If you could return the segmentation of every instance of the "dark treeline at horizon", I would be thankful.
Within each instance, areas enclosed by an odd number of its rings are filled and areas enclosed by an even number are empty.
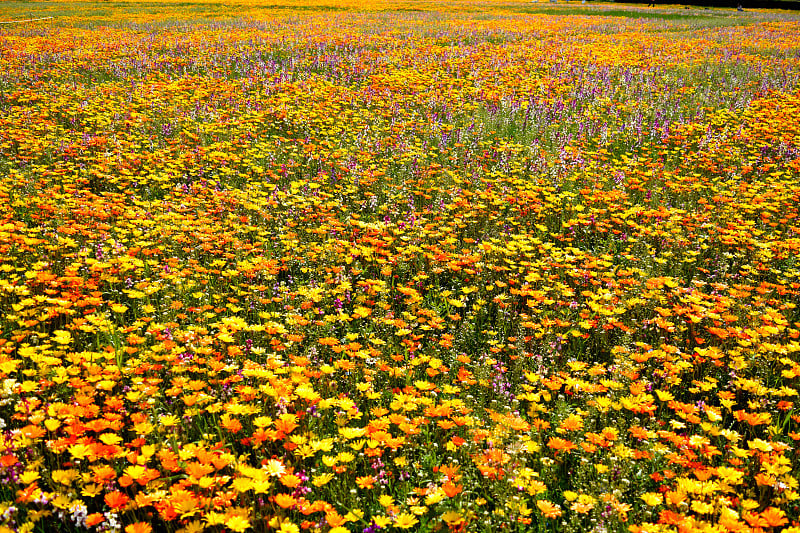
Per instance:
[[[704,7],[729,7],[736,10],[739,5],[744,9],[772,9],[795,10],[800,10],[800,1],[792,0],[787,1],[781,0],[696,0],[689,2],[682,2],[674,0],[656,0],[655,5],[680,5]],[[649,4],[649,0],[627,0],[626,3],[643,4]]]

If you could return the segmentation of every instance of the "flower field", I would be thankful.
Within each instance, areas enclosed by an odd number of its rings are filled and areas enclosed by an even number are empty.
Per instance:
[[[800,16],[773,12],[473,1],[304,2],[280,0],[268,5],[251,2],[3,2],[0,21],[53,17],[0,27],[0,531],[374,533],[382,531],[693,532],[800,532],[800,52]]]

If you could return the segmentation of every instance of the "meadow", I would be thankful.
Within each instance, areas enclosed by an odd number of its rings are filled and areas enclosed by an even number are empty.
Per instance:
[[[800,51],[800,15],[782,12],[488,0],[275,1],[103,2],[61,0],[0,3],[0,273],[0,531],[374,533],[383,531],[660,532],[800,532]]]

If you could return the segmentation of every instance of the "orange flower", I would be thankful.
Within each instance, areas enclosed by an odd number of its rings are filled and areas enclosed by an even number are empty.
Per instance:
[[[363,476],[356,478],[356,483],[360,488],[365,489],[371,489],[375,482],[375,477],[367,475],[369,476]]]
[[[143,522],[138,522],[133,524],[129,525],[125,528],[125,533],[152,533],[152,528],[150,524]]]
[[[439,470],[439,472],[446,476],[451,480],[456,481],[462,476],[458,474],[461,466],[455,465],[443,465]]]
[[[610,427],[605,427],[601,432],[602,437],[608,441],[615,441],[618,437],[618,429]]]
[[[556,505],[551,502],[547,500],[538,500],[536,503],[539,509],[546,518],[555,519],[561,516],[562,512],[560,506]]]
[[[455,423],[450,420],[437,420],[437,425],[444,430],[447,430],[452,428],[455,427]]]
[[[100,524],[105,521],[105,516],[101,513],[92,513],[86,517],[86,525],[90,527],[96,526],[96,525]]]
[[[298,427],[295,415],[287,414],[289,415],[282,415],[280,419],[276,420],[274,424],[275,428],[279,433],[288,434]]]
[[[238,433],[242,429],[242,425],[238,419],[226,414],[222,416],[220,421],[223,428],[228,431],[232,433]]]
[[[785,515],[785,512],[781,510],[774,507],[769,507],[763,511],[762,510],[761,516],[767,523],[769,527],[779,527],[788,523],[788,520]]]
[[[451,498],[462,492],[463,488],[462,484],[456,485],[450,481],[449,481],[442,485],[442,488],[446,495]]]
[[[119,491],[114,491],[106,494],[104,499],[106,504],[113,509],[118,509],[126,505],[129,500],[129,497],[123,493]]]
[[[332,509],[327,511],[325,515],[326,520],[328,524],[333,528],[337,527],[341,525],[346,522],[346,518],[342,516],[334,510]]]
[[[115,478],[116,476],[116,471],[111,467],[107,465],[101,465],[103,466],[92,467],[92,471],[94,472],[94,482],[97,483],[102,484]]]
[[[299,477],[292,474],[287,474],[280,477],[280,482],[285,486],[289,488],[295,488],[300,485],[302,481]]]
[[[571,441],[555,437],[548,440],[547,446],[557,452],[563,451],[568,452],[577,448],[577,446]]]
[[[750,526],[756,528],[760,528],[769,527],[769,524],[766,519],[756,513],[745,511],[742,514],[742,516]]]
[[[288,494],[281,493],[274,497],[275,504],[282,508],[286,509],[290,508],[296,504],[295,498]]]
[[[197,462],[193,462],[188,464],[185,468],[186,473],[190,476],[194,478],[198,479],[214,471],[213,467],[209,465],[204,465]]]
[[[558,429],[559,433],[576,431],[583,427],[583,421],[579,416],[575,415],[570,415],[562,422]]]

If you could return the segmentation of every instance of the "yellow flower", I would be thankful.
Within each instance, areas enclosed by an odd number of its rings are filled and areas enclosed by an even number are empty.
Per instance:
[[[202,476],[197,482],[197,483],[201,488],[206,489],[207,489],[213,486],[216,482],[215,478],[208,476]]]
[[[364,517],[364,513],[362,509],[358,508],[353,509],[344,516],[345,520],[352,522],[356,522],[360,520]]]
[[[354,460],[356,458],[355,457],[352,453],[348,452],[342,452],[337,455],[337,461],[344,463],[348,463]]]
[[[373,311],[369,308],[362,306],[357,306],[354,311],[353,316],[353,318],[365,318],[369,316],[372,312]]]
[[[259,416],[253,420],[253,424],[257,427],[260,428],[264,428],[268,426],[272,423],[272,419],[269,417],[263,416]]]
[[[174,415],[164,415],[159,420],[160,425],[167,427],[172,427],[177,426],[180,422],[180,418]]]
[[[246,492],[254,487],[254,482],[252,479],[245,477],[237,477],[232,483],[233,488],[238,492],[242,493]]]
[[[57,330],[53,332],[54,341],[60,344],[68,344],[72,342],[72,337],[70,332],[63,330]]]
[[[329,473],[323,473],[315,476],[312,482],[315,487],[320,487],[326,484],[332,480],[335,474],[327,472]]]
[[[344,427],[339,429],[339,433],[346,439],[352,439],[361,437],[366,434],[366,428]]]
[[[255,494],[263,494],[268,493],[271,487],[271,483],[266,480],[254,480],[253,487]]]
[[[645,504],[652,507],[660,504],[664,498],[660,493],[648,492],[639,497],[645,502]]]
[[[225,523],[226,518],[224,514],[212,511],[210,511],[205,514],[204,520],[208,526],[221,525]]]
[[[139,465],[133,465],[125,468],[124,473],[132,479],[137,480],[141,478],[146,472],[146,467]]]
[[[91,448],[83,444],[75,444],[69,447],[69,451],[71,455],[75,460],[79,460],[88,457],[91,453]]]
[[[23,484],[28,485],[39,479],[40,479],[40,475],[38,471],[29,470],[20,475],[19,478]]]
[[[407,529],[412,527],[419,522],[413,514],[409,513],[402,513],[397,516],[394,523],[395,527],[402,529]]]
[[[435,505],[441,501],[446,497],[446,493],[439,487],[434,491],[426,496],[425,503],[430,506]]]
[[[191,522],[183,529],[184,533],[201,533],[204,529],[203,525],[198,519],[197,521]]]
[[[668,402],[672,400],[674,400],[674,395],[667,391],[657,390],[655,391],[660,401],[664,402]]]
[[[700,514],[708,514],[714,511],[714,506],[711,504],[697,500],[694,500],[691,505],[692,510]]]
[[[226,521],[224,525],[229,528],[233,531],[237,533],[241,533],[248,529],[251,525],[249,520],[240,516],[233,516]]]
[[[751,510],[755,509],[759,507],[759,503],[757,501],[750,499],[745,499],[741,501],[741,503],[742,507],[746,510]]]
[[[447,526],[453,526],[458,524],[462,522],[465,518],[457,511],[453,510],[449,510],[442,514],[441,518],[449,525]]]
[[[378,515],[371,518],[379,528],[384,528],[388,527],[391,523],[391,518],[384,515]]]
[[[299,527],[290,521],[286,521],[281,524],[280,530],[279,528],[279,533],[299,533]]]

